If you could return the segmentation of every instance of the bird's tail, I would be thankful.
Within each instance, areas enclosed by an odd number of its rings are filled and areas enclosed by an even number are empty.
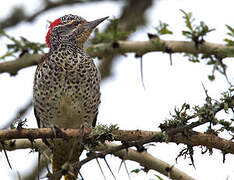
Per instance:
[[[55,172],[64,169],[61,167],[64,167],[65,163],[67,163],[71,164],[76,162],[79,161],[79,158],[83,150],[83,146],[76,140],[72,139],[67,140],[57,139],[55,140],[54,141],[53,153],[52,162],[52,167],[53,173]],[[72,172],[69,171],[67,175],[65,175],[65,180],[76,180],[77,174],[78,176],[78,170],[74,168]],[[55,179],[58,180],[61,178],[61,177],[57,178]]]

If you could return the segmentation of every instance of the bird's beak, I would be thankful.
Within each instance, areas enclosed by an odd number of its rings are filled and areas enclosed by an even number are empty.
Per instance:
[[[102,22],[108,18],[110,17],[108,16],[103,18],[102,18],[94,20],[94,21],[87,22],[83,27],[83,28],[91,30],[95,28],[97,26]]]

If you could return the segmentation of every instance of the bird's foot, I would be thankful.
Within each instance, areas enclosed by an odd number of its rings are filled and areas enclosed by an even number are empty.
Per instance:
[[[52,133],[53,131],[54,138],[57,138],[57,136],[60,132],[61,134],[61,128],[60,130],[59,126],[55,125],[52,125],[51,127]]]
[[[85,123],[81,125],[81,144],[84,145],[85,143],[84,142],[86,141],[86,137],[87,131],[91,128],[93,128],[89,125],[91,124],[89,124],[85,122]]]

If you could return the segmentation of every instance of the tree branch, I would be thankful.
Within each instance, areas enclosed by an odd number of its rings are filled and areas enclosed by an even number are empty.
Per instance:
[[[174,134],[151,131],[133,130],[114,130],[112,133],[115,141],[127,142],[136,141],[140,139],[142,140],[140,145],[153,142],[168,142],[181,143],[186,144],[192,146],[197,146],[201,145],[206,146],[210,148],[215,148],[228,153],[234,154],[234,142],[227,140],[211,134],[207,134],[194,131],[189,131],[189,134],[184,135],[181,132]],[[72,138],[85,137],[89,135],[92,129],[86,129],[85,131],[77,129],[59,129],[55,135],[53,130],[49,128],[40,128],[38,129],[24,129],[16,130],[18,129],[8,130],[0,130],[0,141],[3,141],[13,139],[23,139],[27,138],[30,140],[41,138],[55,138]],[[14,147],[14,143],[13,145],[10,147]],[[83,133],[85,133],[84,137]],[[167,135],[170,134],[170,136]],[[101,139],[104,140],[106,139]]]
[[[141,41],[118,41],[119,48],[113,48],[111,43],[104,43],[90,46],[87,49],[88,54],[93,57],[102,57],[115,54],[134,53],[138,55],[142,55],[151,52],[166,52],[169,47],[172,53],[178,53],[201,54],[212,54],[222,58],[229,57],[233,57],[233,54],[229,53],[230,51],[234,52],[234,46],[227,46],[222,44],[218,44],[207,42],[205,42],[196,48],[194,42],[184,41],[171,41],[161,40],[157,40]],[[0,63],[0,73],[7,72],[11,74],[16,74],[20,69],[38,64],[43,54],[38,54],[32,55],[26,54],[20,58],[13,61],[9,61]]]
[[[126,149],[115,152],[112,154],[120,158],[125,160],[129,160],[137,162],[144,167],[146,167],[149,169],[154,170],[164,175],[169,177],[174,180],[194,180],[194,179],[185,173],[173,166],[153,156],[147,152],[145,151],[140,153],[135,150],[128,148],[126,151]],[[27,139],[13,139],[15,140],[11,140],[5,141],[5,149],[9,151],[20,149],[32,148],[32,142]],[[103,143],[105,144],[101,144],[97,146],[96,146],[94,150],[99,151],[104,151],[118,146],[118,145],[108,142]],[[43,150],[46,150],[47,148],[44,143],[40,140],[38,139],[33,142],[33,147],[35,148],[39,148]],[[2,148],[0,145],[0,150],[2,150]],[[44,161],[49,161],[45,159],[44,157]],[[14,149],[12,145],[12,144],[14,144]],[[36,172],[32,174],[37,174]],[[38,168],[34,168],[35,170]],[[47,155],[50,156],[50,154]],[[29,179],[31,178],[26,178]]]
[[[22,107],[16,112],[15,117],[14,117],[7,122],[7,123],[2,126],[0,126],[0,129],[7,129],[11,126],[10,125],[17,123],[17,121],[22,120],[22,119],[25,115],[31,108],[33,105],[32,99],[30,99],[27,103],[27,104]]]
[[[218,57],[222,58],[229,57],[233,57],[233,54],[229,53],[230,51],[234,52],[234,47],[221,44],[218,44],[209,42],[205,42],[201,44],[200,44],[197,49],[194,43],[195,42],[187,41],[179,41],[155,39],[156,40],[142,41],[118,41],[119,48],[114,48],[109,44],[100,44],[89,47],[87,50],[90,54],[92,56],[102,57],[103,56],[107,53],[108,54],[112,53],[117,54],[131,53],[135,53],[140,56],[150,52],[167,52],[169,47],[171,51],[171,53],[187,53],[196,55],[197,54],[215,55]],[[95,53],[91,51],[95,49]]]
[[[86,1],[80,0],[60,0],[55,2],[48,0],[43,0],[44,4],[44,7],[42,6],[43,8],[31,15],[27,15],[22,7],[17,7],[13,9],[10,16],[5,19],[4,18],[1,22],[0,20],[0,29],[3,29],[11,27],[16,25],[23,21],[27,22],[31,22],[35,20],[35,18],[36,18],[43,13],[44,13],[49,10],[51,10],[57,8],[61,6],[72,5],[76,4],[81,3],[87,2],[87,0]],[[88,2],[101,1],[103,0],[88,0]]]
[[[113,155],[120,157],[122,159],[127,160],[131,160],[137,162],[142,166],[156,171],[174,180],[193,180],[195,179],[191,177],[182,171],[171,165],[153,156],[146,151],[140,153],[135,150],[131,149],[133,148],[129,148],[126,150],[121,150],[113,153]],[[116,144],[108,142],[104,143],[106,144],[102,144],[96,147],[96,150],[101,151],[117,146]]]
[[[9,73],[12,75],[17,74],[17,72],[21,69],[32,66],[37,65],[40,61],[40,60],[43,55],[41,54],[32,54],[34,55],[25,54],[25,55],[18,59],[11,61],[4,62],[0,63],[0,73],[8,72]]]

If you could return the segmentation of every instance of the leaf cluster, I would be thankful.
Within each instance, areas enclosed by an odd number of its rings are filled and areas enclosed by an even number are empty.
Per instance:
[[[113,131],[118,130],[118,129],[117,125],[111,125],[109,126],[101,124],[98,124],[92,131],[89,135],[90,136],[86,137],[84,141],[88,144],[92,145],[93,146],[98,145],[98,142],[104,143],[105,140],[113,141],[115,138],[114,133],[113,135]]]
[[[230,27],[232,26],[227,25],[226,26],[229,31],[227,34],[229,36],[230,36],[231,39],[227,38],[224,39],[224,41],[228,44],[226,45],[233,46],[234,46],[234,28]]]
[[[170,113],[171,118],[167,120],[165,120],[165,122],[160,124],[160,126],[159,126],[162,131],[170,130],[171,129],[180,127],[184,127],[186,124],[187,126],[188,120],[192,118],[193,117],[188,114],[188,110],[190,110],[190,105],[186,103],[184,103],[181,108],[179,108],[175,107],[174,110],[174,114]]]
[[[18,129],[19,130],[26,126],[27,126],[27,119],[26,118],[24,119],[18,119],[11,124],[10,127],[12,129]]]
[[[216,100],[212,99],[208,94],[206,89],[205,91],[206,95],[206,99],[205,103],[201,106],[196,105],[191,108],[189,104],[185,103],[183,104],[181,108],[176,108],[175,106],[174,113],[170,113],[171,118],[164,121],[166,122],[162,123],[161,123],[159,127],[160,127],[162,131],[167,131],[174,128],[182,128],[180,127],[193,128],[199,126],[206,123],[210,123],[209,129],[211,129],[211,125],[213,126],[218,125],[218,124],[222,126],[222,130],[224,129],[228,131],[234,132],[234,127],[231,126],[234,119],[233,118],[229,120],[219,120],[216,116],[217,113],[222,110],[226,113],[228,114],[232,112],[233,116],[234,114],[234,88],[230,89],[226,92],[222,93],[222,97],[218,100]],[[194,121],[192,122],[190,124],[190,121]]]
[[[170,114],[171,118],[163,123],[159,125],[162,131],[170,132],[170,130],[178,130],[185,135],[189,137],[189,130],[202,125],[209,123],[209,125],[205,131],[205,133],[212,134],[217,137],[219,133],[225,131],[230,134],[233,140],[234,138],[234,125],[233,127],[234,117],[226,120],[222,119],[218,119],[216,116],[218,112],[223,111],[227,114],[234,115],[234,88],[232,87],[226,92],[222,93],[222,97],[218,100],[212,99],[208,94],[207,90],[204,88],[206,94],[206,98],[205,103],[201,106],[195,106],[191,108],[189,104],[184,103],[181,108],[174,108],[174,114]],[[186,148],[182,149],[176,159],[182,156],[185,158],[189,156],[192,165],[195,167],[194,163],[194,159],[193,157],[194,151],[193,147],[188,145]],[[208,147],[207,146],[204,152],[203,147],[202,147],[202,154],[209,152],[210,156],[212,153],[212,148]],[[223,151],[223,163],[225,160],[225,151]],[[187,113],[188,111],[189,109],[189,113]],[[174,131],[177,132],[179,131]]]
[[[161,21],[159,21],[159,25],[156,27],[155,28],[155,29],[157,32],[158,37],[159,35],[172,34],[174,33],[172,31],[168,29],[169,24],[165,23],[164,23]]]
[[[95,36],[91,41],[93,44],[109,42],[115,42],[119,40],[126,39],[128,36],[130,32],[127,32],[123,30],[122,29],[119,25],[119,19],[115,18],[109,20],[110,22],[109,26],[105,32],[104,33],[100,33],[98,29],[95,29],[94,32]]]
[[[5,37],[11,41],[13,43],[7,44],[7,51],[4,55],[0,57],[0,59],[4,59],[7,57],[16,57],[17,54],[20,57],[27,53],[32,54],[38,54],[39,52],[43,52],[43,48],[47,47],[46,46],[45,44],[40,43],[32,42],[28,40],[24,37],[20,37],[20,39],[18,40],[15,38],[5,33],[5,31],[1,30],[0,31],[0,35],[4,36]]]
[[[139,167],[141,168],[137,168],[131,171],[131,173],[136,173],[137,174],[141,172],[145,172],[145,173],[149,172],[149,169],[146,167]]]
[[[205,36],[210,32],[216,30],[214,29],[209,29],[209,27],[202,21],[201,20],[199,25],[196,25],[194,24],[195,18],[192,17],[192,13],[186,13],[185,11],[181,10],[180,10],[184,15],[183,17],[185,20],[186,27],[189,29],[186,31],[182,31],[182,34],[187,38],[195,42],[196,46],[204,41],[204,36]]]
[[[217,122],[217,123],[222,126],[221,127],[218,131],[222,131],[221,132],[225,130],[230,133],[230,136],[231,134],[234,139],[234,128],[233,124],[234,120],[234,89],[232,86],[227,92],[223,92],[222,95],[223,96],[219,99],[223,102],[223,109],[226,114],[230,114],[229,109],[231,109],[232,114],[233,112],[233,116],[232,119],[231,117],[229,121],[222,119]]]
[[[188,58],[189,61],[196,63],[200,63],[202,59],[203,60],[206,60],[206,64],[208,65],[212,65],[213,67],[213,69],[211,75],[208,75],[208,79],[212,81],[215,80],[215,72],[217,71],[224,75],[226,77],[227,77],[226,72],[227,66],[228,65],[224,64],[223,59],[218,58],[214,55],[210,54],[189,54],[185,53],[184,56]]]

